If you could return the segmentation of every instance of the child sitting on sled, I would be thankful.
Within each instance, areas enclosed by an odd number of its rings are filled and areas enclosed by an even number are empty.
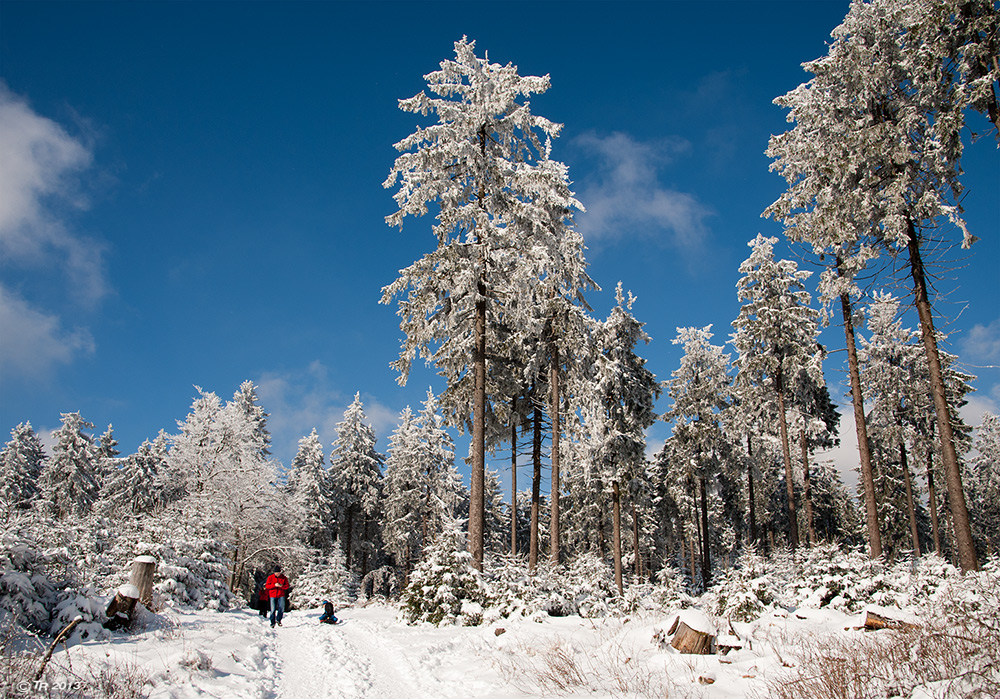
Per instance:
[[[323,601],[324,609],[324,613],[319,619],[320,623],[337,624],[338,620],[335,615],[333,604],[328,601]]]

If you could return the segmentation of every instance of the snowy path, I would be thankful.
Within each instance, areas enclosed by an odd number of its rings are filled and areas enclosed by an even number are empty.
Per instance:
[[[360,699],[400,699],[425,696],[414,685],[411,674],[399,671],[399,655],[366,642],[365,635],[372,632],[371,624],[354,620],[342,626],[320,625],[317,620],[319,614],[307,611],[288,615],[282,626],[269,633],[273,636],[280,662],[279,673],[275,679],[277,699],[295,699],[311,697],[356,697]]]

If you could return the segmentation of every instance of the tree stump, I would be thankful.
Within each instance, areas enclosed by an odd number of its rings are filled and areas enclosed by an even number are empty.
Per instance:
[[[690,654],[709,654],[713,652],[715,641],[715,636],[707,632],[694,629],[677,617],[667,634],[674,634],[670,645],[681,653]]]
[[[133,562],[130,580],[130,584],[136,587],[139,591],[138,598],[141,603],[148,609],[152,609],[152,594],[153,580],[157,563],[155,557],[144,555],[136,558]]]
[[[108,619],[104,624],[105,629],[114,630],[126,627],[131,623],[135,607],[139,600],[140,592],[136,586],[129,584],[124,584],[118,590],[115,597],[109,605],[106,614]]]

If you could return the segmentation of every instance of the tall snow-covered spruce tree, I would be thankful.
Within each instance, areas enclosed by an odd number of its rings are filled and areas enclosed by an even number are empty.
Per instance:
[[[593,393],[591,402],[584,407],[584,416],[591,454],[590,463],[600,472],[602,481],[610,486],[612,498],[612,528],[615,581],[619,594],[623,594],[621,517],[622,487],[632,491],[631,482],[643,479],[645,463],[645,430],[655,422],[654,403],[661,391],[655,376],[645,365],[645,361],[635,353],[636,345],[650,342],[642,324],[631,313],[634,298],[630,292],[626,300],[620,282],[616,291],[617,304],[598,331],[599,352],[595,359]],[[636,557],[640,555],[637,541],[633,541]],[[633,520],[637,517],[633,502]]]
[[[789,542],[793,549],[799,544],[793,473],[788,430],[788,412],[796,407],[792,403],[794,381],[799,373],[814,362],[818,331],[818,312],[810,306],[811,298],[803,284],[811,273],[799,270],[793,261],[775,259],[773,249],[778,239],[758,236],[748,244],[752,250],[751,254],[740,266],[741,277],[737,284],[738,296],[743,305],[737,318],[732,324],[735,329],[731,342],[738,354],[734,364],[737,370],[737,381],[754,383],[766,387],[777,406],[779,436],[784,464],[789,518],[788,526]]]
[[[52,457],[46,464],[40,479],[40,495],[58,519],[89,514],[99,493],[99,486],[95,476],[101,458],[92,436],[83,431],[94,426],[82,418],[79,412],[62,414],[62,425],[54,434],[56,441]]]
[[[341,523],[342,542],[348,571],[365,574],[373,560],[377,533],[374,529],[381,508],[382,480],[381,466],[385,458],[374,449],[377,441],[374,429],[367,424],[359,392],[344,413],[343,419],[337,426],[337,439],[332,443],[330,480],[332,497]]]
[[[38,479],[43,470],[46,458],[40,441],[29,422],[18,424],[11,432],[11,438],[0,452],[0,517],[6,523],[17,511],[29,509],[38,494]]]
[[[548,90],[549,77],[521,77],[513,64],[499,65],[474,55],[475,43],[464,38],[454,44],[455,59],[441,62],[440,69],[425,76],[429,90],[399,102],[401,110],[437,118],[395,145],[401,152],[383,186],[400,186],[394,197],[399,210],[385,219],[389,225],[401,226],[405,217],[425,215],[432,206],[438,210],[434,231],[438,248],[402,271],[398,280],[383,289],[382,303],[401,297],[398,312],[404,337],[400,359],[393,364],[404,383],[417,355],[434,364],[448,382],[449,408],[454,423],[471,429],[471,489],[468,545],[477,569],[482,567],[485,511],[484,486],[489,364],[509,354],[503,317],[510,300],[526,294],[542,279],[548,279],[552,289],[577,288],[580,270],[563,264],[561,246],[574,209],[581,208],[570,192],[566,166],[549,158],[551,138],[557,136],[561,126],[531,113],[526,97]]]
[[[698,492],[696,496],[699,502],[690,509],[690,514],[700,518],[695,529],[700,532],[702,584],[707,585],[711,577],[709,514],[709,487],[726,457],[727,441],[721,425],[721,413],[729,406],[731,398],[730,379],[728,373],[729,355],[723,354],[722,347],[710,344],[711,326],[700,328],[678,328],[678,334],[672,343],[682,345],[684,349],[679,368],[672,373],[672,378],[667,382],[668,394],[674,403],[664,418],[673,422],[672,446],[676,451],[675,456],[682,465],[679,471],[680,480],[697,484]],[[692,575],[693,580],[693,543],[693,539],[691,543]]]
[[[290,466],[286,485],[292,502],[296,504],[303,518],[300,524],[300,535],[305,544],[322,552],[328,551],[333,544],[334,524],[330,487],[330,475],[324,467],[325,459],[322,444],[314,427],[309,435],[299,440],[298,450]]]

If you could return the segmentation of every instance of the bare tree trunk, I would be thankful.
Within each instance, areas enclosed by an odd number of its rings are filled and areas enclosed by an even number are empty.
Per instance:
[[[785,472],[788,507],[788,520],[789,544],[793,550],[797,548],[799,543],[798,536],[798,527],[794,493],[793,471],[791,461],[784,393],[783,386],[783,372],[780,363],[774,379],[779,411],[779,419],[780,435]]]
[[[612,498],[613,548],[614,570],[615,582],[619,595],[623,595],[621,531],[620,500],[620,490],[618,480],[612,481]]]
[[[696,541],[693,539],[689,541],[690,567],[690,575],[692,586],[693,587],[697,579],[696,566]],[[696,515],[696,525],[695,538],[700,540],[700,524],[697,524],[698,518]]]
[[[559,355],[557,347],[554,341],[550,343],[551,364],[550,371],[551,402],[550,411],[552,437],[551,442],[551,475],[550,498],[550,559],[553,564],[558,564],[560,559],[560,433],[561,429],[560,410]]]
[[[353,522],[354,516],[354,506],[348,506],[346,512],[346,520],[345,551],[345,564],[346,568],[349,572],[353,572],[352,565]]]
[[[861,469],[861,478],[865,495],[865,507],[869,546],[871,558],[879,558],[882,554],[882,548],[873,472],[867,428],[856,346],[856,337],[852,319],[853,311],[850,297],[845,293],[840,296],[844,325],[852,399]],[[837,262],[838,276],[843,276],[839,256]]]
[[[803,479],[804,485],[803,492],[805,511],[805,515],[807,522],[809,547],[816,547],[817,541],[813,513],[813,507],[811,497],[811,483],[809,463],[809,455],[808,440],[804,427],[801,432],[800,442],[803,466]]]
[[[757,532],[755,512],[755,503],[753,473],[752,452],[752,438],[749,433],[747,436],[747,450],[748,458],[747,477],[748,499],[749,521],[749,529],[750,543],[751,547],[756,545],[758,536]]]
[[[472,439],[471,450],[470,497],[468,531],[468,549],[473,559],[475,569],[482,570],[484,547],[485,503],[485,451],[486,367],[486,286],[485,282],[486,264],[486,252],[484,248],[480,252],[480,273],[476,292],[473,359],[474,383]],[[479,129],[480,152],[485,161],[488,138],[485,123]],[[479,181],[479,206],[485,208],[485,181]],[[481,242],[477,233],[476,242]]]
[[[702,548],[702,576],[703,588],[707,589],[711,576],[710,545],[708,533],[708,515],[706,485],[706,479],[702,475],[699,479],[701,510]]]
[[[469,536],[468,547],[473,559],[473,564],[478,570],[482,570],[484,546],[484,526],[485,504],[484,492],[485,470],[486,341],[486,290],[484,282],[480,280],[477,285],[478,298],[475,305],[475,344],[473,360],[475,378],[472,438],[472,454],[468,532]]]
[[[978,563],[971,531],[971,526],[962,483],[957,453],[953,436],[951,412],[949,407],[926,282],[926,278],[914,224],[910,220],[908,245],[911,273],[914,283],[914,296],[921,327],[921,333],[930,376],[931,391],[935,407],[948,495],[949,507],[952,513],[959,560],[963,571],[978,570]]]
[[[362,579],[368,573],[369,559],[368,543],[372,540],[370,529],[371,523],[371,517],[367,514],[365,514],[363,520],[363,533],[365,544],[363,548],[363,552],[361,574]]]
[[[941,540],[939,526],[938,509],[933,470],[933,450],[928,444],[927,451],[927,468],[926,473],[928,485],[929,497],[929,505],[933,539],[936,555],[942,556]]]
[[[634,555],[635,559],[634,564],[634,570],[636,582],[640,581],[642,576],[642,559],[640,553],[640,548],[638,514],[636,504],[633,499],[631,506],[633,535]]]
[[[539,549],[540,484],[541,478],[541,410],[535,405],[533,420],[533,446],[532,453],[533,469],[529,555],[529,570],[534,570],[537,564]]]
[[[511,556],[517,556],[517,440],[516,407],[518,398],[514,397],[511,402],[511,509],[510,550]]]
[[[682,571],[686,563],[686,536],[683,529],[682,525],[679,539],[680,545],[680,563],[679,567]]]
[[[911,478],[908,463],[906,448],[904,443],[901,438],[899,445],[900,457],[900,463],[904,476],[908,512],[911,534],[913,550],[915,555],[919,557],[921,553],[913,493]]]

